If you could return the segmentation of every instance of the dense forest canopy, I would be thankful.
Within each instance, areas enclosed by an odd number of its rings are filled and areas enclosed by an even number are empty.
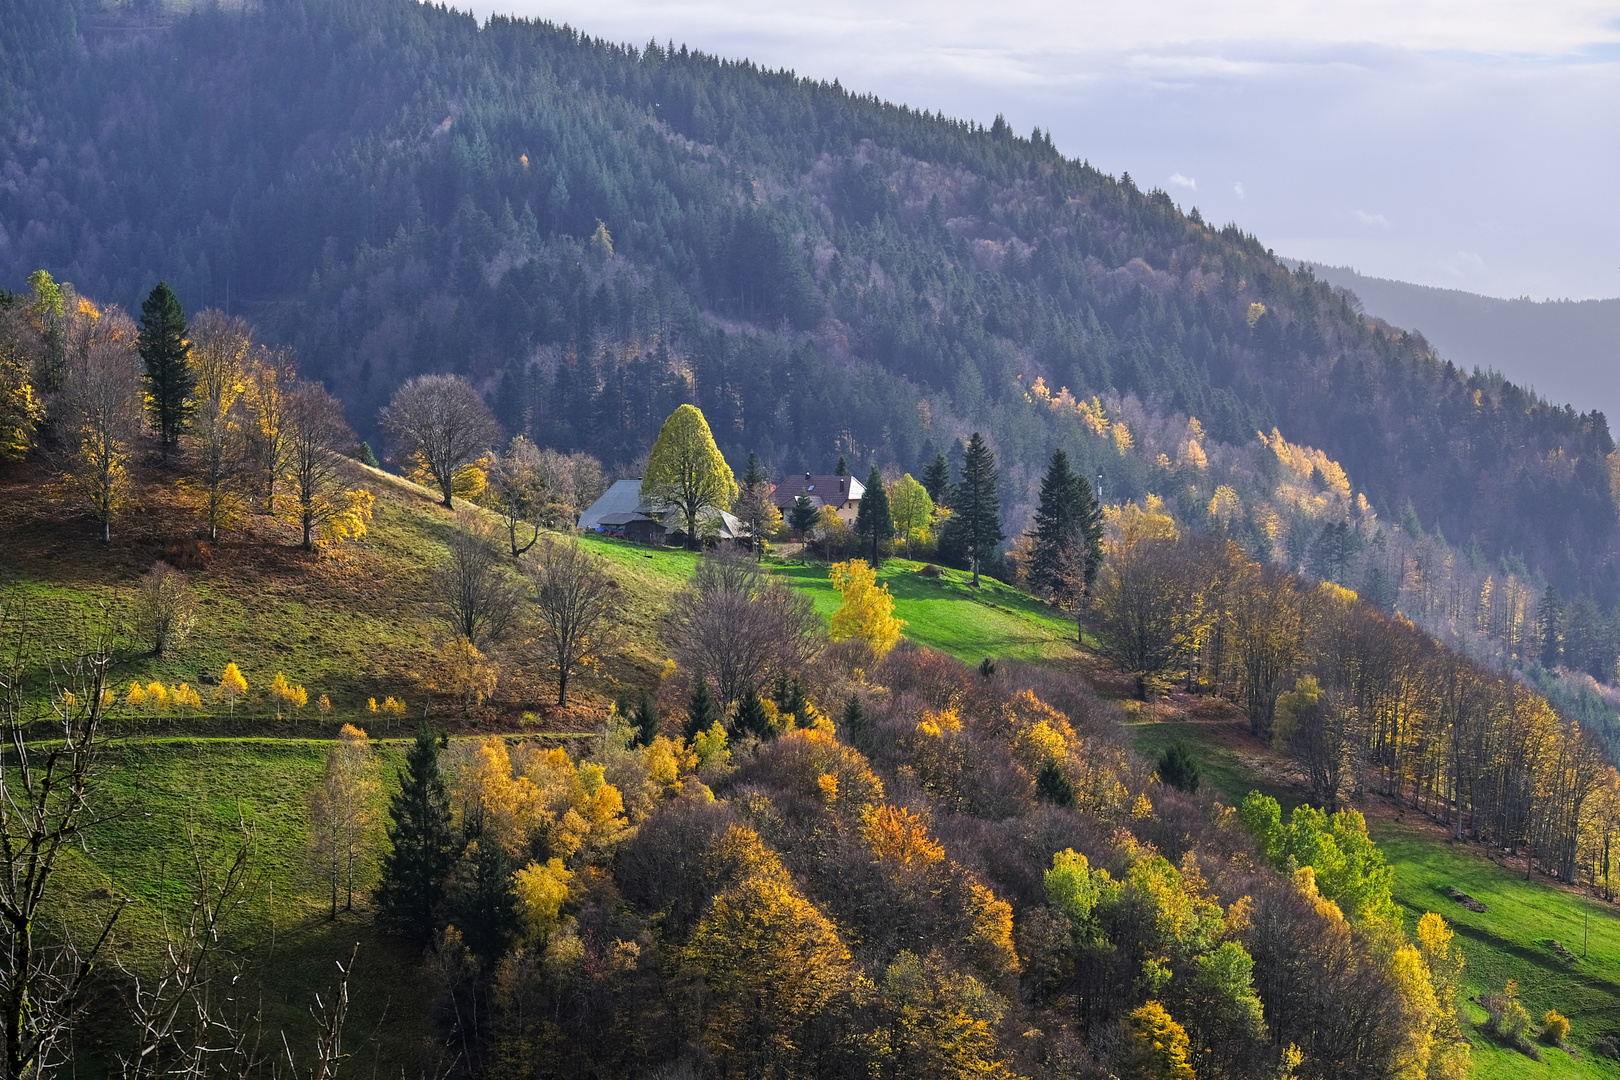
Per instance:
[[[914,472],[980,428],[996,447],[1010,524],[1020,529],[1051,448],[1064,445],[1084,475],[1107,471],[1110,498],[1173,492],[1167,478],[1099,450],[1076,414],[1040,407],[1031,385],[1137,400],[1151,415],[1196,417],[1212,441],[1245,447],[1273,428],[1334,458],[1386,522],[1415,506],[1419,523],[1494,559],[1516,555],[1563,590],[1614,603],[1616,520],[1606,419],[1553,406],[1498,378],[1464,373],[1436,356],[1423,339],[1361,318],[1345,294],[1283,265],[1236,225],[1217,230],[1156,192],[1064,157],[1038,129],[1028,137],[896,106],[842,88],[670,46],[619,47],[544,23],[474,17],[410,0],[265,0],[242,11],[207,6],[171,19],[156,4],[106,10],[92,0],[17,0],[0,26],[0,280],[15,289],[39,266],[87,294],[131,307],[164,277],[189,309],[224,307],[301,352],[304,369],[336,394],[363,436],[397,385],[422,372],[462,372],[484,391],[508,431],[628,466],[647,450],[662,418],[686,400],[701,406],[728,457],[754,450],[776,472],[823,469],[835,455]]]

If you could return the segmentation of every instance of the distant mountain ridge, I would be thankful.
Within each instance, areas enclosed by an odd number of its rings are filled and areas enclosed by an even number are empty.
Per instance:
[[[1620,415],[1620,299],[1534,301],[1527,298],[1505,299],[1363,275],[1351,268],[1307,263],[1319,279],[1352,290],[1362,302],[1366,312],[1399,327],[1420,332],[1442,357],[1465,369],[1493,370],[1558,405],[1569,404],[1582,413],[1597,408],[1612,422]]]

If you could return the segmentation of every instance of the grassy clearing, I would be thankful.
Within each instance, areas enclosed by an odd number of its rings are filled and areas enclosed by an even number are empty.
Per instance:
[[[73,851],[56,883],[78,920],[88,923],[115,897],[131,898],[114,939],[126,962],[138,970],[148,966],[169,925],[185,912],[195,875],[191,861],[194,850],[211,866],[222,866],[247,836],[252,848],[252,884],[236,917],[228,944],[252,957],[253,994],[263,1001],[269,1025],[286,1030],[296,1052],[306,1052],[312,1028],[308,1007],[335,984],[335,961],[345,961],[358,944],[349,1032],[360,1072],[382,1076],[417,1070],[416,1047],[426,1001],[414,951],[375,929],[364,892],[358,898],[359,910],[328,920],[328,896],[306,862],[309,824],[306,796],[319,777],[327,745],[319,740],[268,739],[213,740],[155,739],[114,747],[106,764],[104,799],[116,811],[90,833],[83,851]],[[404,757],[402,742],[378,746],[386,797]],[[377,870],[373,859],[365,864],[363,882],[368,888]]]

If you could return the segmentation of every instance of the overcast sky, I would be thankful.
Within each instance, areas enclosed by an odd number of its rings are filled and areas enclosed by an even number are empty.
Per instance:
[[[1169,193],[1219,224],[1234,220],[1280,254],[1354,267],[1364,273],[1503,296],[1594,298],[1620,295],[1620,0],[1246,0],[1002,0],[772,0],[476,0],[472,9],[547,18],[608,39],[640,44],[654,38],[842,82],[848,88],[986,123],[1002,112],[1020,133],[1047,128],[1063,152]]]

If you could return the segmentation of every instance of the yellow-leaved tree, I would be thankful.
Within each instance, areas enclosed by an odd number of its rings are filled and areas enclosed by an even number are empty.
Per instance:
[[[248,684],[235,663],[230,661],[221,677],[215,696],[217,701],[222,700],[226,702],[229,716],[234,716],[234,706],[237,699],[248,692]]]
[[[706,520],[713,520],[718,511],[729,510],[737,498],[739,488],[731,469],[718,449],[706,419],[696,405],[684,404],[666,419],[650,452],[640,491],[643,500],[655,508],[679,512],[688,547],[695,547],[702,535]]]
[[[277,672],[269,691],[276,704],[278,720],[283,719],[283,708],[297,709],[307,704],[308,699],[307,692],[302,686],[290,683],[281,672]]]
[[[1126,1059],[1123,1074],[1141,1080],[1194,1080],[1195,1072],[1187,1060],[1189,1040],[1185,1031],[1158,1001],[1149,1001],[1128,1015],[1125,1026],[1127,1042]]]
[[[843,603],[831,619],[830,636],[836,640],[853,637],[863,639],[871,646],[876,656],[881,657],[893,648],[900,638],[905,623],[893,616],[894,602],[886,585],[877,585],[875,571],[863,560],[856,559],[833,565],[830,569],[830,581],[843,597]]]
[[[368,834],[377,817],[375,800],[380,788],[375,760],[366,731],[345,723],[327,756],[321,780],[310,796],[312,829],[311,858],[329,882],[331,902],[330,918],[336,918],[340,888],[345,894],[344,910],[351,910],[357,870],[367,846]]]

